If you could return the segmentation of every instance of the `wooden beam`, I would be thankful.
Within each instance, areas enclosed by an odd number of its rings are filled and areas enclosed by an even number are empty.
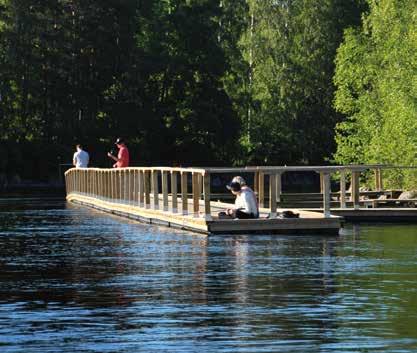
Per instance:
[[[324,217],[327,218],[331,217],[330,206],[331,199],[330,196],[331,191],[330,182],[330,173],[323,172],[323,209]]]
[[[171,197],[172,211],[173,213],[177,213],[178,211],[177,184],[177,173],[176,171],[172,171],[171,174]]]
[[[260,170],[259,175],[258,187],[259,187],[258,193],[259,207],[264,207],[264,183],[265,177],[264,172],[261,172]]]
[[[340,207],[342,208],[346,208],[346,174],[345,170],[341,170],[340,173]]]
[[[359,182],[359,176],[360,172],[356,171],[352,171],[352,181],[351,179],[352,187],[352,200],[354,205],[354,209],[359,209],[359,187],[360,189]]]
[[[145,208],[150,208],[150,171],[145,171],[144,174],[144,194]]]
[[[145,196],[144,198],[145,192],[144,188],[145,182],[145,172],[143,171],[139,171],[138,176],[138,204],[141,208],[145,207]]]
[[[158,170],[154,170],[150,173],[152,173],[152,184],[153,202],[153,207],[155,210],[159,209],[159,194],[158,175],[159,171]]]
[[[199,215],[199,204],[200,194],[199,177],[197,173],[192,173],[192,184],[193,204],[193,215],[194,217],[198,217]]]
[[[281,202],[282,186],[282,174],[281,172],[277,172],[276,177],[276,198],[277,202]]]
[[[210,173],[206,173],[203,177],[203,181],[204,207],[205,219],[208,220],[212,220],[211,212],[210,197],[211,199],[210,180]]]
[[[259,173],[257,170],[254,174],[254,192],[259,195]]]
[[[164,211],[168,211],[168,172],[166,171],[162,171],[162,185],[163,203],[163,209]]]
[[[187,181],[187,174],[186,172],[182,172],[181,175],[181,181],[182,207],[182,213],[183,215],[187,215],[188,213],[188,200]]]
[[[270,191],[269,193],[270,215],[269,213],[270,218],[276,218],[277,214],[277,202],[276,175],[274,174],[270,174],[269,177],[269,187]]]

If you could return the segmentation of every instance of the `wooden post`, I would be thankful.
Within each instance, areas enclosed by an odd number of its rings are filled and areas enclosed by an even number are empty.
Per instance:
[[[384,189],[383,180],[383,169],[379,169],[379,186],[381,191],[385,190]]]
[[[259,173],[258,171],[254,173],[254,192],[259,195]],[[259,196],[258,197],[259,199]]]
[[[340,173],[340,207],[342,208],[346,208],[346,174],[345,170],[341,170]]]
[[[259,189],[258,191],[259,207],[264,207],[264,173],[261,171],[259,171],[259,178],[258,185]]]
[[[162,171],[162,185],[163,203],[163,209],[164,211],[168,211],[168,172],[166,171]]]
[[[358,209],[359,207],[359,172],[357,171],[352,171],[352,181],[351,179],[352,187],[352,198],[354,205],[354,209]]]
[[[322,172],[320,172],[320,193],[323,194],[324,192],[324,173]]]
[[[137,203],[138,190],[137,189],[138,185],[137,180],[137,170],[135,169],[131,171],[131,192],[130,190],[131,203],[134,205],[138,204]]]
[[[177,172],[173,171],[171,171],[171,193],[172,211],[173,213],[177,213],[178,212],[178,208],[177,189]]]
[[[198,217],[199,215],[199,205],[200,193],[199,178],[197,173],[193,172],[192,175],[192,184],[193,204],[193,215],[194,217]]]
[[[282,172],[277,172],[276,177],[276,198],[277,202],[281,202],[282,186]]]
[[[152,170],[152,184],[153,202],[153,207],[155,210],[159,209],[159,194],[158,175],[159,171],[157,170]]]
[[[330,206],[330,194],[331,190],[330,185],[330,173],[329,172],[325,172],[320,174],[323,175],[323,209],[324,217],[327,218],[331,217]]]
[[[145,208],[148,209],[150,208],[150,171],[146,171],[148,170],[144,171],[144,194]]]
[[[382,175],[382,171],[381,168],[376,168],[375,171],[375,190],[378,191],[382,191],[383,189]]]
[[[130,171],[131,173],[130,169],[124,169],[125,178],[124,176],[125,183],[125,187],[124,198],[126,203],[130,203]]]
[[[210,175],[207,171],[203,176],[203,182],[204,206],[205,220],[210,221],[208,220],[212,220],[211,211],[211,203],[210,205],[211,200],[210,179]]]
[[[277,214],[277,202],[276,175],[274,174],[270,174],[269,177],[269,186],[270,192],[269,196],[270,200],[269,199],[270,211],[270,215],[269,213],[270,218],[276,218]]]
[[[118,184],[118,193],[117,202],[119,202],[120,203],[123,198],[123,182],[122,173],[122,169],[119,169],[117,174]]]
[[[182,204],[182,213],[183,215],[187,215],[188,213],[188,200],[187,181],[187,173],[185,172],[181,172],[181,184]]]
[[[139,207],[144,207],[144,171],[140,170],[138,172],[138,203]]]
[[[198,176],[199,193],[199,199],[203,199],[203,191],[204,187],[203,182],[203,175],[199,173]]]
[[[107,202],[110,198],[111,193],[110,172],[106,170],[104,173],[105,175],[105,196]]]

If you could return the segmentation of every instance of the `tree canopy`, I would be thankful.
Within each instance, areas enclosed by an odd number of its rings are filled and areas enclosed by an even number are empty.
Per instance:
[[[415,66],[415,12],[412,1],[321,0],[314,2],[306,0],[163,0],[159,1],[117,0],[0,0],[0,149],[8,155],[0,164],[2,170],[26,169],[26,174],[49,174],[59,162],[70,162],[75,143],[86,145],[94,166],[109,166],[106,153],[118,135],[128,140],[134,164],[226,165],[261,164],[311,164],[328,163],[336,150],[335,160],[339,162],[389,162],[394,161],[397,145],[409,148],[400,161],[409,165],[414,149],[413,123],[399,124],[412,116],[415,103],[414,79],[411,73]],[[397,139],[390,139],[395,127],[398,131]],[[390,125],[388,115],[396,126]]]
[[[378,163],[411,166],[416,166],[417,143],[417,8],[414,0],[395,1],[391,0],[372,1],[368,2],[370,7],[369,13],[364,17],[362,27],[347,29],[343,43],[338,50],[336,61],[336,72],[334,80],[337,87],[335,102],[336,109],[348,117],[337,125],[337,150],[334,159],[340,163]],[[416,187],[417,175],[413,170],[404,171],[397,170],[388,175],[388,186]]]

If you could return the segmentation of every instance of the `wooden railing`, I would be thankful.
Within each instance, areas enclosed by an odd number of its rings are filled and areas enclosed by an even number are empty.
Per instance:
[[[382,170],[392,168],[392,166],[380,165],[349,165],[345,166],[310,166],[306,167],[290,166],[271,166],[249,167],[245,170],[255,170],[255,191],[257,191],[260,205],[264,205],[264,185],[265,175],[269,175],[270,203],[272,213],[272,208],[276,208],[276,201],[281,202],[282,186],[282,175],[287,172],[291,172],[312,171],[320,174],[320,191],[323,195],[323,212],[326,218],[330,216],[330,210],[331,192],[330,183],[332,174],[338,173],[340,178],[340,195],[339,199],[341,208],[346,208],[347,193],[346,186],[346,178],[347,174],[351,174],[351,198],[354,209],[359,209],[360,191],[360,185],[359,180],[360,174],[370,170],[374,171],[375,177],[375,190],[379,191],[383,190]]]
[[[277,202],[281,201],[282,187],[281,178],[284,173],[289,172],[312,171],[319,173],[321,190],[323,197],[323,212],[325,217],[330,217],[330,205],[331,197],[330,182],[331,174],[338,172],[340,176],[340,206],[346,208],[346,174],[351,173],[351,198],[354,208],[359,208],[359,174],[368,170],[375,170],[375,185],[377,190],[382,190],[382,170],[385,166],[377,165],[352,165],[350,166],[311,166],[307,167],[283,166],[266,166],[239,168],[180,168],[158,167],[141,167],[114,169],[84,168],[75,168],[68,170],[65,174],[67,195],[78,194],[100,199],[104,201],[129,205],[145,209],[151,209],[176,214],[189,215],[211,219],[211,186],[210,175],[224,173],[237,175],[250,173],[254,173],[254,190],[258,197],[259,206],[269,209],[270,219],[277,216]],[[265,195],[265,184],[266,176],[268,176],[269,184],[269,195]],[[270,204],[265,205],[266,198]],[[192,190],[188,190],[190,184]]]
[[[151,209],[174,213],[180,213],[184,215],[191,214],[196,217],[200,217],[200,200],[203,199],[204,218],[211,219],[210,190],[210,173],[203,169],[156,167],[158,168],[138,168],[107,169],[89,168],[72,168],[65,173],[67,194],[79,194],[111,202],[130,205],[146,209]],[[192,210],[189,210],[189,186],[188,179],[191,175]]]

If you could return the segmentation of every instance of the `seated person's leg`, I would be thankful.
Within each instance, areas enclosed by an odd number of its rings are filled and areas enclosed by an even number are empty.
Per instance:
[[[256,218],[252,215],[254,214],[250,214],[240,211],[242,210],[236,210],[236,213],[235,218],[242,219],[251,219]]]

